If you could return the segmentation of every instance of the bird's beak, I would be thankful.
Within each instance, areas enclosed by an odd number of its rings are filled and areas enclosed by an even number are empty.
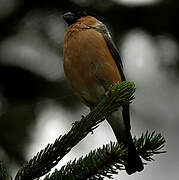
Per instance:
[[[75,14],[71,12],[67,12],[69,13],[65,13],[63,16],[63,18],[67,23],[69,25],[73,24],[75,20]]]

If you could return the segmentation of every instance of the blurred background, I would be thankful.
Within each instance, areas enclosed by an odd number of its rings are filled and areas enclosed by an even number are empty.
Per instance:
[[[73,122],[89,112],[88,108],[83,105],[71,90],[66,81],[64,76],[62,64],[63,46],[64,34],[67,26],[62,18],[62,14],[67,11],[77,8],[81,8],[97,15],[107,26],[111,33],[113,38],[119,49],[123,61],[125,73],[129,81],[135,81],[137,89],[135,94],[136,98],[131,107],[132,131],[133,135],[140,136],[142,132],[155,130],[158,133],[162,133],[166,140],[165,150],[167,150],[167,154],[160,155],[155,157],[155,162],[148,163],[143,172],[128,177],[124,170],[114,177],[115,179],[146,180],[154,179],[163,180],[176,180],[178,176],[179,166],[179,143],[178,139],[179,135],[179,62],[179,23],[178,19],[179,4],[179,0],[68,0],[0,0],[0,138],[0,159],[4,161],[9,170],[9,172],[13,177],[20,166],[48,144],[53,142],[60,134],[64,134],[70,129]],[[67,162],[77,157],[84,155],[93,149],[107,143],[111,140],[115,141],[115,138],[108,124],[104,122],[96,129],[94,134],[90,134],[81,142],[58,164],[57,168],[59,168]]]

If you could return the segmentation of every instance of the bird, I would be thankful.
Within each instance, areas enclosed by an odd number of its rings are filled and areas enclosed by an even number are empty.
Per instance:
[[[82,102],[86,105],[91,109],[97,106],[101,99],[104,95],[111,85],[113,85],[117,82],[121,82],[126,80],[123,70],[123,64],[119,54],[119,52],[105,24],[104,24],[99,20],[85,11],[70,11],[62,15],[64,20],[68,26],[65,34],[63,52],[63,65],[64,71],[66,78],[74,92],[78,95]],[[132,174],[138,171],[139,172],[144,169],[143,163],[137,151],[133,141],[131,133],[130,116],[130,112],[129,105],[124,105],[116,111],[106,118],[114,133],[118,143],[123,143],[128,150],[127,163],[124,167],[128,175]]]

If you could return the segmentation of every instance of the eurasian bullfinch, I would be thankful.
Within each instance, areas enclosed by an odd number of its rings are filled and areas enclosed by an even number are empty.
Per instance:
[[[117,82],[121,82],[125,80],[125,77],[123,71],[123,65],[117,48],[114,43],[108,30],[105,25],[94,17],[89,15],[83,11],[77,11],[75,12],[68,12],[63,15],[64,20],[67,22],[68,26],[65,36],[64,45],[63,59],[64,71],[67,79],[74,92],[76,92],[84,103],[92,109],[94,107],[98,104],[105,93],[109,88],[109,87]],[[108,123],[109,123],[113,130],[118,142],[120,143],[122,142],[127,147],[128,151],[127,165],[125,167],[127,173],[130,174],[134,173],[137,171],[142,171],[144,167],[141,159],[135,147],[130,131],[131,127],[130,124],[129,105],[124,105],[121,109],[111,114],[111,116],[107,118]]]

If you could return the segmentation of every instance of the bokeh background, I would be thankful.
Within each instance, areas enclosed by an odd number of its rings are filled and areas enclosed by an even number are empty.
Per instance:
[[[131,107],[132,131],[133,135],[139,136],[147,130],[162,133],[166,140],[166,144],[165,149],[167,153],[155,157],[155,161],[148,164],[143,172],[128,177],[124,171],[113,177],[116,179],[145,180],[153,179],[164,180],[174,180],[178,179],[179,164],[179,158],[178,154],[179,150],[179,77],[179,22],[178,18],[179,6],[179,0],[60,0],[0,0],[0,159],[4,161],[9,170],[9,172],[13,177],[20,166],[48,144],[53,142],[59,135],[67,132],[70,128],[73,122],[89,112],[88,108],[81,104],[66,82],[63,71],[62,62],[64,33],[67,26],[62,18],[62,14],[67,11],[77,8],[82,8],[98,16],[108,27],[119,49],[124,65],[124,70],[128,80],[135,82],[137,89],[135,94],[136,98]],[[111,140],[116,140],[108,124],[104,122],[96,129],[94,134],[90,134],[81,142],[58,164],[57,168],[59,168],[68,161],[86,154],[92,149],[103,145]]]

